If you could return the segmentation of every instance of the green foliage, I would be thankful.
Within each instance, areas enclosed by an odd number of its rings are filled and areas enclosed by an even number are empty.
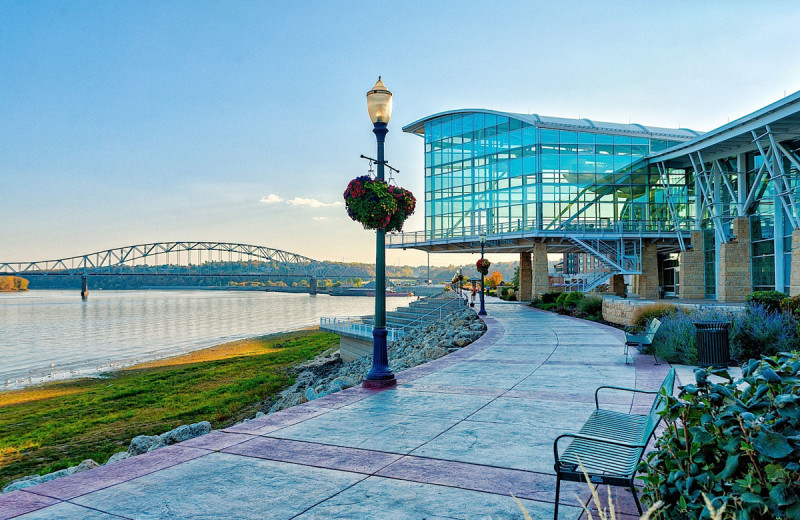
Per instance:
[[[502,299],[508,301],[516,301],[517,299],[515,290],[511,287],[503,287],[500,293]]]
[[[781,303],[781,308],[783,311],[790,312],[796,317],[800,317],[800,295],[796,296],[783,299]]]
[[[697,364],[696,331],[694,323],[698,316],[682,312],[678,312],[664,317],[660,318],[661,324],[654,338],[653,345],[658,357],[672,363],[691,365]]]
[[[779,311],[781,307],[781,302],[788,297],[784,292],[772,290],[767,291],[756,291],[746,297],[746,303],[753,305],[759,305],[765,307],[771,311]]]
[[[543,303],[539,308],[542,310],[549,311],[553,311],[557,308],[559,308],[558,304],[554,303]]]
[[[776,518],[800,519],[800,497],[797,484],[800,478],[800,355],[796,352],[750,361],[743,367],[743,379],[734,382],[726,370],[695,370],[696,384],[685,386],[678,397],[667,396],[665,411],[661,412],[666,422],[666,429],[656,442],[655,450],[648,454],[640,469],[645,472],[643,496],[646,502],[654,503],[660,500],[667,505],[658,511],[657,516],[664,519],[704,519],[702,493],[706,494],[715,508],[725,505],[724,519],[764,520]],[[716,384],[709,379],[711,374],[722,378],[723,382]]]
[[[555,303],[558,297],[565,293],[557,292],[546,292],[541,295],[542,302],[545,304],[554,303]]]
[[[384,229],[388,226],[393,215],[398,209],[397,203],[387,183],[383,180],[375,179],[365,175],[351,180],[343,195],[347,212],[351,219],[360,223],[366,229]]]
[[[571,292],[569,293],[564,293],[567,295],[564,299],[564,306],[572,309],[576,308],[579,303],[585,299],[585,295],[581,292]]]
[[[678,309],[675,305],[660,303],[655,304],[647,305],[637,307],[633,315],[633,325],[639,327],[645,327],[654,318],[661,319],[668,316],[678,314]]]
[[[183,424],[209,420],[215,429],[228,426],[264,408],[275,394],[292,382],[287,366],[308,360],[321,352],[337,345],[339,338],[336,334],[314,331],[293,333],[252,340],[251,354],[221,359],[160,367],[123,370],[107,377],[66,381],[28,389],[0,393],[0,486],[11,480],[25,475],[42,474],[77,464],[89,457],[102,463],[113,453],[126,449],[133,436],[159,434]]]
[[[793,314],[757,304],[751,301],[744,312],[733,320],[730,345],[732,357],[740,362],[744,362],[750,359],[758,359],[762,355],[774,355],[779,352],[792,350],[800,348],[800,342],[798,338],[797,321]],[[765,293],[777,291],[762,291]]]
[[[396,209],[393,213],[386,227],[385,231],[402,231],[402,226],[409,216],[414,213],[416,205],[416,200],[411,191],[397,186],[388,185],[389,192],[394,198],[396,205]]]
[[[593,296],[592,297],[582,298],[577,304],[577,311],[590,316],[597,316],[598,318],[602,318],[602,297]]]
[[[566,301],[566,298],[568,293],[564,292],[563,292],[558,295],[554,302],[560,306],[564,306]]]

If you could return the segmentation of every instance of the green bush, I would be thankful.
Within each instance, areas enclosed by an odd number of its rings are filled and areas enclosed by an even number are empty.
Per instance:
[[[706,494],[715,508],[726,507],[724,518],[762,520],[778,518],[800,520],[800,500],[797,483],[800,479],[800,408],[800,355],[796,352],[751,361],[743,366],[743,379],[735,382],[725,370],[695,370],[696,384],[685,386],[677,398],[668,395],[663,413],[667,428],[656,442],[655,450],[648,454],[640,469],[645,473],[643,497],[650,504],[660,500],[666,505],[657,512],[657,517],[668,519],[689,519],[708,518],[701,494]],[[717,385],[708,380],[711,373],[725,380]]]
[[[554,303],[544,303],[539,307],[541,310],[550,311],[555,311],[555,309],[559,307],[558,304]]]
[[[558,297],[555,299],[555,303],[561,306],[564,306],[568,293],[564,292],[563,293],[559,293]]]
[[[536,308],[540,308],[544,304],[543,303],[542,299],[538,298],[534,298],[530,301],[529,306]]]
[[[766,291],[756,291],[746,297],[746,301],[749,305],[753,305],[753,304],[762,306],[772,311],[779,311],[781,307],[781,302],[787,298],[787,294],[779,291],[771,290]]]
[[[779,352],[794,350],[800,348],[800,342],[798,338],[797,321],[792,313],[773,310],[766,306],[750,302],[745,311],[734,319],[731,334],[730,348],[732,357],[740,362],[745,362],[750,359],[757,359],[764,355],[774,355]]]
[[[602,297],[593,296],[592,297],[584,298],[577,303],[577,311],[592,317],[602,318]]]
[[[554,303],[555,303],[558,297],[564,293],[556,292],[546,292],[541,295],[542,302],[545,304]]]
[[[636,307],[633,316],[633,325],[639,327],[644,327],[649,323],[651,319],[655,318],[660,320],[666,316],[673,315],[678,313],[678,309],[675,305],[669,304],[658,303]]]
[[[585,295],[581,292],[571,292],[569,293],[565,293],[566,295],[564,299],[564,306],[570,308],[576,308],[579,302],[585,299]]]
[[[783,311],[790,312],[796,317],[800,317],[800,296],[795,296],[793,297],[788,297],[781,301],[781,308]]]
[[[515,290],[511,287],[503,287],[500,293],[500,297],[504,300],[509,301],[517,301]]]
[[[660,318],[661,324],[654,338],[653,345],[658,357],[672,363],[691,365],[697,364],[696,329],[693,322],[699,319],[696,312],[691,315],[682,312],[678,312]]]

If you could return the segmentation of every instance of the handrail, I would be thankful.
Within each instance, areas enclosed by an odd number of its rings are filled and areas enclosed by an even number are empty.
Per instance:
[[[695,225],[694,219],[685,218],[678,221],[646,220],[621,220],[601,219],[583,220],[577,223],[565,219],[557,220],[553,219],[547,220],[529,219],[525,221],[519,220],[515,223],[508,222],[496,225],[484,225],[438,231],[415,231],[387,234],[387,245],[395,245],[414,244],[426,241],[435,240],[460,239],[474,237],[476,243],[481,234],[485,233],[491,239],[492,234],[502,239],[506,236],[549,235],[560,236],[568,232],[588,234],[595,236],[612,236],[626,234],[637,236],[644,234],[673,235],[677,233],[687,233],[693,230]]]
[[[364,316],[352,317],[320,317],[320,328],[326,328],[327,330],[343,332],[365,337],[371,337],[375,326],[361,322]],[[405,332],[402,328],[387,327],[387,341],[392,342],[404,336]]]
[[[443,318],[442,317],[441,309],[450,303],[450,301],[446,301],[448,302],[443,303],[438,307],[427,313],[422,315],[418,318],[407,324],[403,327],[404,329],[407,327],[410,329],[417,328],[415,327],[419,325],[414,325],[414,323],[420,321],[427,316],[434,313],[434,312],[439,311],[439,319]],[[459,297],[455,299],[461,307],[461,302],[465,300]]]

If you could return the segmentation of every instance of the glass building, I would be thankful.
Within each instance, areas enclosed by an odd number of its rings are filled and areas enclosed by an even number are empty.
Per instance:
[[[432,251],[476,251],[479,235],[486,234],[489,251],[519,252],[527,285],[527,264],[531,262],[531,290],[519,289],[528,298],[548,288],[542,266],[548,252],[584,255],[583,261],[565,260],[564,266],[582,265],[584,270],[564,285],[563,290],[619,290],[625,281],[629,291],[645,297],[676,296],[736,300],[753,290],[772,288],[787,291],[790,285],[792,235],[800,223],[796,209],[800,140],[800,92],[749,115],[707,133],[634,124],[621,124],[474,109],[449,111],[429,116],[404,127],[404,131],[424,137],[425,169],[425,230],[389,236],[389,247],[411,247]],[[731,290],[729,286],[743,268],[720,264],[721,259],[740,257],[746,248],[748,282]]]
[[[493,232],[535,228],[545,230],[571,225],[603,226],[623,222],[628,226],[649,225],[655,220],[665,220],[664,194],[657,173],[651,173],[645,157],[696,136],[694,131],[606,123],[474,110],[439,114],[404,127],[405,131],[423,135],[425,139],[425,238],[437,238],[474,235],[482,231]],[[680,208],[684,217],[690,217],[690,208],[685,205]],[[681,171],[676,183],[683,187],[685,173]]]

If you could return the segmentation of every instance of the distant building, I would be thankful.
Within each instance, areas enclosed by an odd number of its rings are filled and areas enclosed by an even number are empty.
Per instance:
[[[390,234],[386,243],[393,248],[415,248],[432,252],[479,252],[479,234],[487,233],[486,251],[520,253],[520,296],[524,301],[551,289],[546,254],[563,253],[561,289],[589,291],[602,286],[617,294],[625,290],[645,298],[668,296],[740,301],[753,290],[772,289],[800,293],[800,216],[797,187],[800,182],[800,91],[744,117],[709,132],[519,114],[477,109],[454,110],[429,116],[404,127],[404,131],[425,137],[425,231]],[[796,269],[792,270],[792,243],[797,244]]]

